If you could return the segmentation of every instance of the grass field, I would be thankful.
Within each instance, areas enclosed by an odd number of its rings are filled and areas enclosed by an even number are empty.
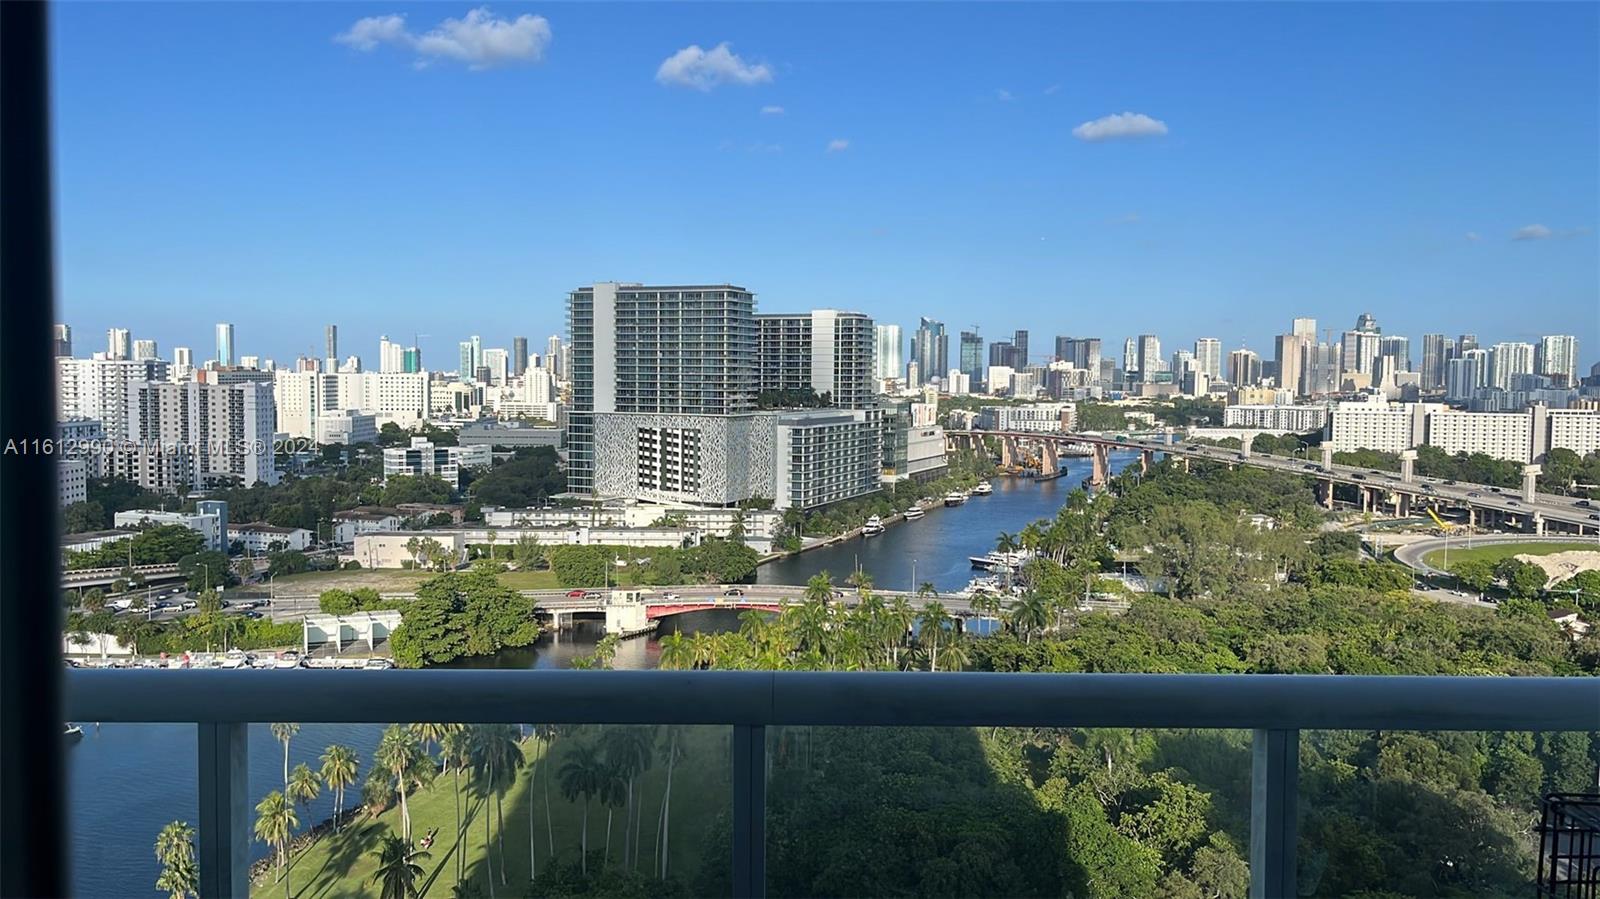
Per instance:
[[[400,569],[359,569],[353,570],[323,571],[281,576],[275,579],[279,591],[316,593],[331,589],[350,589],[369,587],[382,592],[407,592],[437,573]],[[510,571],[499,575],[499,583],[517,590],[554,589],[559,587],[553,570]]]
[[[1487,561],[1492,564],[1517,555],[1547,555],[1568,551],[1600,551],[1600,545],[1593,541],[1552,542],[1508,543],[1487,544],[1468,548],[1464,545],[1452,545],[1448,552],[1449,563],[1453,565],[1470,559]],[[1437,569],[1446,570],[1444,549],[1426,553],[1423,558],[1424,563]]]
[[[484,896],[490,895],[485,858],[485,824],[494,823],[494,894],[503,897],[521,897],[530,880],[530,823],[533,834],[531,849],[540,872],[555,858],[576,862],[582,838],[583,806],[561,797],[559,769],[573,746],[594,741],[602,729],[590,726],[554,740],[549,749],[533,738],[522,744],[527,766],[503,800],[504,838],[491,803],[486,817],[483,801],[462,780],[462,811],[468,833],[464,845],[467,879],[475,881]],[[729,727],[684,727],[679,733],[680,757],[672,773],[668,875],[692,880],[699,867],[707,827],[719,814],[731,808]],[[377,887],[371,883],[377,864],[373,853],[384,835],[401,831],[398,804],[374,818],[360,817],[342,832],[319,840],[290,861],[288,895],[297,899],[336,899],[378,896]],[[422,896],[449,897],[455,882],[456,820],[453,776],[443,776],[408,798],[414,840],[437,828],[436,840],[428,856],[417,860],[424,872],[418,884]],[[667,732],[657,732],[658,758],[635,782],[640,828],[639,870],[649,872],[655,860],[655,833],[666,781],[665,759]],[[606,847],[608,808],[596,800],[589,802],[588,830],[591,870]],[[624,805],[613,809],[610,855],[612,865],[622,864]],[[269,875],[251,887],[254,896],[284,896],[285,884]],[[501,843],[504,847],[505,885],[501,885]],[[362,777],[370,760],[363,758]]]

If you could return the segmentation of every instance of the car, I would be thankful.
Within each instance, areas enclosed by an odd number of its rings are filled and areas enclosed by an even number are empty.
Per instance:
[[[1482,494],[1479,492],[1473,491],[1466,494],[1470,498],[1481,498]]]
[[[1355,480],[1366,480],[1366,476],[1358,473],[1351,476]]]
[[[1453,486],[1457,484],[1457,480],[1449,479],[1442,482],[1448,486]]]
[[[1502,492],[1500,488],[1492,486],[1487,489],[1494,493],[1498,493]]]
[[[254,610],[244,611],[243,616],[249,619],[258,620],[264,618],[263,613]]]
[[[1384,472],[1377,470],[1368,470],[1368,474],[1379,475],[1383,475]]]
[[[1317,470],[1320,466],[1316,464],[1306,464],[1302,466],[1304,470]]]
[[[745,591],[739,588],[729,588],[723,592],[723,596],[734,597],[742,597],[745,595]]]
[[[667,592],[662,595],[663,600],[670,602],[678,601],[680,598],[679,594],[672,592]]]
[[[1577,507],[1586,508],[1591,507],[1592,504],[1590,500],[1584,499],[1576,502],[1573,504]]]
[[[192,610],[198,607],[197,601],[192,599],[182,601],[178,605],[179,610]]]
[[[1425,492],[1431,493],[1435,493],[1436,489],[1433,485],[1429,484],[1424,484],[1422,488]]]
[[[592,591],[587,591],[582,594],[583,598],[588,599],[600,599],[603,594],[599,591]]]
[[[1593,513],[1588,516],[1590,520],[1595,520],[1600,521],[1600,513]]]
[[[1507,500],[1507,505],[1512,506],[1518,506],[1521,504],[1515,500]]]
[[[586,595],[586,591],[579,589],[573,589],[575,590],[568,591],[566,595],[569,598],[584,598]]]

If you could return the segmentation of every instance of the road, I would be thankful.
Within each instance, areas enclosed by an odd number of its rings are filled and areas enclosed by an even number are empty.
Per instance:
[[[1537,537],[1530,535],[1497,535],[1474,535],[1469,537],[1437,538],[1415,542],[1394,551],[1394,559],[1420,573],[1430,576],[1448,576],[1447,572],[1428,565],[1424,560],[1427,554],[1451,547],[1461,549],[1493,544],[1519,544],[1544,542],[1555,543],[1579,543],[1579,539],[1572,536],[1555,536]],[[1600,552],[1600,541],[1596,541],[1595,549]]]

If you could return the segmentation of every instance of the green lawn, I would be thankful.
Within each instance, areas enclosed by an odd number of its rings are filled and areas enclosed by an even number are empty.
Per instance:
[[[559,792],[559,769],[573,744],[597,739],[600,727],[583,727],[552,742],[547,759],[544,745],[530,738],[523,746],[529,765],[503,800],[506,886],[500,885],[500,826],[495,822],[495,895],[502,897],[521,897],[529,882],[529,827],[532,817],[534,859],[542,872],[550,862],[552,840],[556,856],[567,862],[578,859],[583,817],[581,804],[566,801]],[[708,824],[731,806],[729,727],[684,727],[680,732],[680,757],[674,769],[670,809],[669,876],[692,879],[698,870]],[[384,835],[401,830],[398,804],[375,818],[361,817],[339,834],[322,839],[291,860],[289,895],[298,899],[334,899],[338,897],[377,897],[377,888],[370,883],[377,865],[373,853]],[[417,862],[425,871],[419,886],[424,896],[449,897],[455,881],[455,797],[453,776],[444,776],[408,798],[414,839],[420,840],[431,828],[439,828],[430,856]],[[666,731],[657,732],[657,762],[636,781],[641,827],[640,870],[649,871],[655,858],[655,828],[662,802],[666,776],[664,763]],[[484,896],[489,896],[484,854],[486,821],[482,801],[467,788],[463,779],[463,816],[467,820],[466,857],[467,878],[475,880]],[[589,804],[588,835],[590,852],[605,852],[607,808],[595,800]],[[611,842],[612,864],[621,864],[623,807],[614,809]],[[256,897],[283,896],[284,885],[269,876],[251,887]],[[363,759],[362,776],[370,759]],[[547,772],[549,803],[545,798]]]
[[[1483,560],[1492,564],[1517,555],[1547,555],[1569,551],[1600,551],[1600,545],[1593,541],[1560,542],[1496,543],[1468,548],[1464,545],[1452,545],[1448,553],[1450,565],[1454,565],[1467,560]],[[1445,571],[1445,550],[1441,549],[1424,554],[1423,560],[1426,565]]]
[[[396,569],[356,569],[352,570],[320,571],[280,576],[274,582],[279,591],[314,593],[336,588],[349,590],[368,586],[383,592],[409,592],[427,578],[436,576],[437,572]],[[554,572],[549,570],[532,571],[509,571],[498,576],[501,584],[519,590],[554,589],[559,587]]]
[[[498,576],[499,583],[517,590],[557,589],[561,586],[558,581],[554,572],[550,570],[539,570],[519,571],[509,571]]]

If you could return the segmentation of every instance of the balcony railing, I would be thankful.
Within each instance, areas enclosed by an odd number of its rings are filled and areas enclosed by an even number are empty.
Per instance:
[[[255,672],[81,671],[67,673],[67,716],[85,722],[196,723],[198,731],[198,855],[202,896],[247,897],[250,829],[246,776],[247,724],[278,721],[369,723],[412,722],[725,725],[733,727],[732,867],[735,896],[764,895],[766,727],[791,725],[894,726],[1136,727],[1246,729],[1253,731],[1250,843],[1251,896],[1294,896],[1299,730],[1533,731],[1600,731],[1600,679],[1215,675],[609,671],[402,671],[368,674],[308,670],[265,676]]]

